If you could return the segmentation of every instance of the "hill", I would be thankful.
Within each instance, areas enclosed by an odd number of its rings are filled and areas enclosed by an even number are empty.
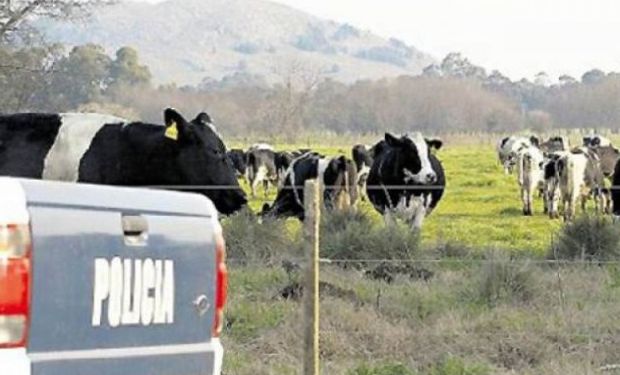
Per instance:
[[[385,39],[350,25],[321,19],[289,7],[264,0],[169,0],[161,3],[125,2],[100,10],[91,18],[75,23],[56,21],[40,21],[38,26],[50,41],[73,45],[96,43],[105,47],[110,53],[122,46],[131,45],[139,51],[142,60],[149,65],[157,83],[175,82],[180,85],[206,83],[224,78],[265,83],[281,82],[294,68],[344,82],[421,73],[423,68],[434,62],[432,57],[397,39]]]

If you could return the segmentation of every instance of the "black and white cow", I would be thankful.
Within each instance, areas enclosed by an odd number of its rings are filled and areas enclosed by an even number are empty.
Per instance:
[[[274,162],[277,173],[278,181],[278,188],[284,183],[285,176],[288,169],[295,158],[296,158],[292,152],[285,151],[275,152],[275,158]]]
[[[604,178],[598,158],[592,151],[586,148],[577,148],[563,156],[557,161],[556,166],[558,172],[562,199],[562,203],[565,220],[571,220],[575,217],[577,203],[581,201],[581,210],[585,212],[587,200],[591,197],[595,199],[596,212],[603,212],[607,210],[608,193],[604,188]]]
[[[227,155],[233,166],[235,170],[237,177],[243,178],[247,178],[247,157],[245,152],[241,149],[232,149],[227,152]]]
[[[570,151],[570,146],[568,138],[563,136],[554,136],[539,144],[539,149],[545,153],[552,153],[562,151]]]
[[[165,109],[164,114],[165,126],[138,122],[127,123],[123,119],[99,114],[80,114],[76,113],[54,114],[26,113],[0,116],[0,175],[125,186],[170,186],[197,187],[194,191],[203,193],[211,199],[219,211],[225,214],[233,213],[247,203],[245,195],[239,186],[231,164],[226,155],[225,145],[215,131],[207,114],[202,113],[189,123],[174,109]],[[202,186],[230,186],[227,188],[203,189]]]
[[[446,180],[443,168],[437,157],[432,153],[430,149],[440,149],[442,145],[441,140],[426,140],[421,133],[417,132],[411,135],[406,135],[399,138],[386,132],[384,147],[376,157],[370,171],[367,182],[367,193],[370,201],[378,212],[382,213],[387,221],[393,215],[400,217],[414,228],[421,228],[424,218],[436,207],[444,192]]]
[[[497,150],[499,162],[503,167],[506,174],[511,174],[517,163],[518,153],[524,149],[531,146],[537,146],[539,143],[538,138],[533,136],[529,137],[519,136],[512,136],[501,139],[497,146]]]
[[[610,178],[614,175],[615,167],[617,163],[620,158],[620,151],[613,146],[609,145],[607,146],[600,146],[591,148],[591,151],[595,153],[599,158],[602,171],[606,178]]]
[[[251,189],[252,196],[256,197],[256,189],[259,184],[263,184],[265,197],[268,193],[269,185],[277,183],[278,177],[275,161],[276,157],[276,152],[272,146],[264,143],[259,143],[251,146],[247,152],[247,174]]]
[[[560,169],[562,165],[558,163],[559,159],[569,154],[569,151],[558,151],[547,154],[543,163],[544,183],[543,191],[545,203],[546,212],[552,220],[560,217],[559,206],[561,197],[560,182]]]
[[[356,168],[358,172],[356,184],[360,193],[362,199],[366,199],[366,183],[370,169],[373,163],[374,157],[374,150],[370,147],[362,144],[358,144],[353,146],[352,151],[352,158],[355,164]]]
[[[596,134],[592,134],[590,135],[584,136],[582,140],[583,142],[583,146],[588,147],[590,147],[611,146],[611,141],[607,138],[603,136]]]
[[[331,158],[325,157],[313,152],[308,152],[294,160],[289,168],[284,182],[277,195],[273,205],[264,204],[261,216],[284,217],[296,217],[301,220],[305,218],[304,205],[304,182],[311,179],[318,179],[321,186],[324,206],[329,210],[338,209],[340,210],[352,206],[357,198],[357,191],[353,182],[356,180],[356,169],[354,163],[343,156]]]
[[[519,151],[517,155],[517,163],[518,181],[520,188],[521,197],[523,205],[523,214],[527,216],[533,215],[533,199],[536,192],[543,192],[544,188],[544,153],[537,147],[533,145]],[[546,196],[543,194],[545,205],[545,212],[549,211]]]

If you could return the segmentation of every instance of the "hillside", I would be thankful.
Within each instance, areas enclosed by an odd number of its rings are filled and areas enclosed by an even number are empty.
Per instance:
[[[405,74],[417,74],[434,61],[430,56],[396,39],[387,40],[349,25],[321,19],[286,6],[262,0],[170,0],[157,4],[124,2],[99,11],[91,18],[74,24],[54,21],[40,22],[38,26],[51,41],[74,45],[88,43],[102,44],[110,53],[124,45],[134,46],[139,52],[142,60],[149,65],[158,83],[174,82],[181,85],[233,77],[273,83],[280,81],[294,68],[346,82],[353,82],[360,79],[374,79]]]

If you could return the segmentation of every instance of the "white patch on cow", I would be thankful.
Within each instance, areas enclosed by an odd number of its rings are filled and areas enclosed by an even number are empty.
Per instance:
[[[405,179],[409,179],[416,183],[428,183],[427,176],[433,176],[436,178],[436,173],[433,169],[430,161],[429,154],[429,150],[426,141],[420,132],[415,132],[409,137],[416,147],[421,164],[421,168],[419,172],[415,174],[405,168],[404,172],[406,176]]]
[[[362,199],[367,199],[366,184],[370,171],[370,167],[364,163],[360,171],[359,172],[358,171],[356,184],[359,192]]]
[[[300,159],[301,158],[295,158],[291,163],[286,173],[288,178],[290,182],[291,187],[293,191],[293,194],[298,205],[304,207],[304,205],[299,196],[297,189],[295,185],[296,181],[295,172],[295,168],[294,168],[296,164]]]
[[[44,161],[43,178],[48,180],[77,181],[79,176],[79,165],[82,158],[90,146],[93,139],[99,130],[106,124],[123,123],[127,121],[117,117],[106,115],[90,113],[65,113],[60,115],[61,125],[58,134]]]
[[[542,190],[544,182],[544,172],[543,168],[544,156],[542,152],[536,147],[528,147],[518,153],[518,179],[521,190],[521,194],[523,205],[523,210],[524,214],[531,215],[533,210],[533,200],[535,192]]]
[[[317,173],[317,178],[321,187],[321,190],[324,186],[324,175],[327,168],[332,159],[328,158],[322,158],[318,160]]]
[[[562,198],[562,203],[564,210],[564,216],[565,220],[569,220],[573,218],[575,214],[577,202],[580,196],[584,198],[586,187],[584,179],[588,160],[585,154],[577,154],[571,153],[561,159],[565,162],[565,166],[560,175],[560,186]]]
[[[255,196],[256,191],[256,187],[261,183],[267,179],[268,171],[267,167],[265,165],[261,165],[257,168],[259,169],[253,173],[253,177],[251,185],[252,195]]]
[[[427,213],[427,205],[423,196],[411,196],[408,203],[406,197],[402,196],[393,211],[396,216],[400,219],[411,225],[412,229],[421,229],[425,217]]]
[[[518,160],[518,153],[528,147],[532,146],[530,139],[525,137],[519,136],[510,136],[502,145],[501,140],[497,146],[498,156],[499,160],[504,168],[506,174],[511,174],[513,169],[516,164]]]
[[[253,150],[265,150],[274,151],[274,147],[268,144],[264,143],[256,143],[251,146],[248,151]]]

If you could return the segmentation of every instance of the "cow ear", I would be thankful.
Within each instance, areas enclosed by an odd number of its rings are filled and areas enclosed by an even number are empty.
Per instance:
[[[442,148],[443,142],[439,139],[427,139],[425,140],[429,148],[432,149],[438,150]]]
[[[385,140],[388,145],[392,147],[399,147],[402,143],[400,139],[389,133],[385,133]]]
[[[343,155],[338,158],[338,160],[340,169],[344,171],[346,170],[347,162],[346,157]]]
[[[201,124],[205,125],[213,123],[212,122],[212,120],[210,116],[205,112],[202,112],[197,115],[197,116],[192,122],[197,124]]]
[[[530,139],[530,141],[534,146],[539,147],[540,143],[539,138],[535,136],[531,136]]]
[[[165,133],[165,137],[172,140],[177,141],[179,140],[179,136],[186,130],[186,120],[175,110],[171,108],[167,108],[164,112],[164,121],[166,128]]]

